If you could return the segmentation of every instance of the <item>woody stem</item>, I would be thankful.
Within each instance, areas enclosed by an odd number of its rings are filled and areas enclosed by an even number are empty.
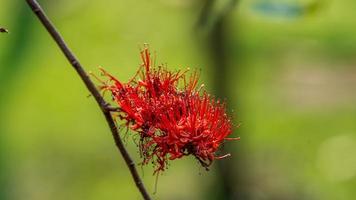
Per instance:
[[[112,111],[106,102],[103,98],[93,82],[91,80],[79,61],[71,51],[61,36],[47,16],[39,4],[36,0],[26,0],[28,4],[46,29],[55,41],[65,56],[72,66],[76,71],[84,83],[87,88],[95,99],[103,114],[104,115],[111,132],[117,148],[121,154],[124,159],[126,164],[128,167],[136,185],[142,195],[143,199],[148,200],[152,200],[148,193],[145,187],[143,182],[138,174],[137,170],[135,166],[134,162],[125,147],[120,137],[119,132],[116,126],[113,118],[110,112]]]

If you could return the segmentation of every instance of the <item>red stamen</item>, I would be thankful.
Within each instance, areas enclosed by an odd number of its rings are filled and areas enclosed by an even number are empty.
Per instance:
[[[187,77],[187,70],[183,71],[172,72],[161,66],[151,68],[152,60],[147,47],[141,51],[141,58],[143,63],[132,79],[127,83],[121,82],[101,68],[103,75],[109,78],[107,83],[93,76],[101,82],[103,91],[110,91],[114,100],[121,109],[118,113],[119,119],[124,120],[127,127],[138,133],[140,153],[143,158],[142,164],[147,164],[152,161],[155,165],[155,174],[165,170],[168,160],[173,160],[178,159],[184,156],[193,155],[207,169],[215,159],[222,159],[231,155],[217,156],[214,155],[220,145],[225,140],[238,140],[241,138],[227,138],[232,132],[233,125],[225,112],[225,104],[215,100],[204,90],[203,85],[197,88],[199,75],[196,71],[189,77]]]

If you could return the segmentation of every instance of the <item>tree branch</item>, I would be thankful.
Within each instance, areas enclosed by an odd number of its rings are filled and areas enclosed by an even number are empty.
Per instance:
[[[151,200],[151,199],[138,173],[134,163],[131,157],[125,147],[121,139],[113,118],[111,114],[112,109],[111,109],[103,98],[93,82],[91,80],[78,60],[68,47],[63,39],[59,33],[49,19],[39,4],[36,0],[26,0],[28,4],[32,10],[37,16],[49,33],[55,41],[70,63],[76,71],[84,83],[87,88],[94,97],[102,112],[106,119],[107,123],[110,128],[113,138],[117,147],[125,161],[125,162],[128,167],[136,185],[145,200]]]

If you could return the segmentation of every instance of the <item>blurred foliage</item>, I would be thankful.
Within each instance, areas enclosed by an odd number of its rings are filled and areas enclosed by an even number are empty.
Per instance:
[[[234,111],[234,119],[242,124],[235,134],[242,133],[242,141],[228,144],[230,149],[242,145],[247,168],[243,173],[249,178],[244,184],[251,199],[291,199],[350,200],[356,196],[356,148],[356,76],[355,61],[356,43],[355,14],[356,2],[351,0],[294,1],[241,0],[233,11],[230,22],[228,53],[230,67],[227,79],[227,89],[232,94],[230,109]],[[108,129],[95,103],[50,37],[22,1],[0,0],[0,25],[9,29],[10,34],[0,34],[0,185],[0,199],[52,200],[75,199],[141,199],[114,144]],[[198,41],[194,27],[201,8],[201,1],[175,0],[145,1],[141,0],[125,1],[108,0],[104,1],[65,0],[61,1],[42,1],[48,14],[88,71],[98,72],[97,67],[102,66],[122,80],[127,80],[135,73],[140,62],[138,54],[140,45],[148,42],[157,53],[157,61],[168,64],[169,69],[188,68],[202,69],[201,76],[208,90],[213,90],[212,73],[218,73],[212,67],[211,61]],[[172,162],[170,168],[158,179],[158,191],[154,199],[204,199],[207,188],[217,188],[215,168],[206,173],[192,157]],[[155,178],[151,167],[143,167],[142,173],[149,189],[153,191]],[[292,10],[300,10],[292,18],[270,5],[283,5]],[[131,139],[126,139],[127,147],[139,163],[137,149]],[[231,152],[230,162],[238,162],[238,152]],[[239,102],[238,108],[233,102]]]

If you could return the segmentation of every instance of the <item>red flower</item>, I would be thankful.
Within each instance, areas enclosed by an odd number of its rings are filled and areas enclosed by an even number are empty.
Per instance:
[[[191,155],[195,156],[204,168],[208,169],[214,159],[219,159],[229,156],[230,154],[218,157],[215,153],[224,140],[237,140],[240,138],[226,138],[232,131],[232,124],[229,118],[225,112],[225,104],[217,101],[204,91],[202,91],[202,87],[197,88],[198,76],[196,72],[187,80],[186,71],[171,72],[162,67],[151,67],[152,63],[150,54],[147,47],[141,53],[143,63],[135,76],[127,83],[123,83],[102,69],[102,73],[110,79],[100,88],[104,91],[110,91],[114,100],[120,108],[119,114],[119,118],[125,121],[127,126],[138,133],[140,137],[139,147],[140,153],[143,158],[142,164],[147,164],[151,161],[156,167],[155,172],[164,171],[168,160],[173,160],[184,156]],[[178,86],[182,84],[182,88]]]

